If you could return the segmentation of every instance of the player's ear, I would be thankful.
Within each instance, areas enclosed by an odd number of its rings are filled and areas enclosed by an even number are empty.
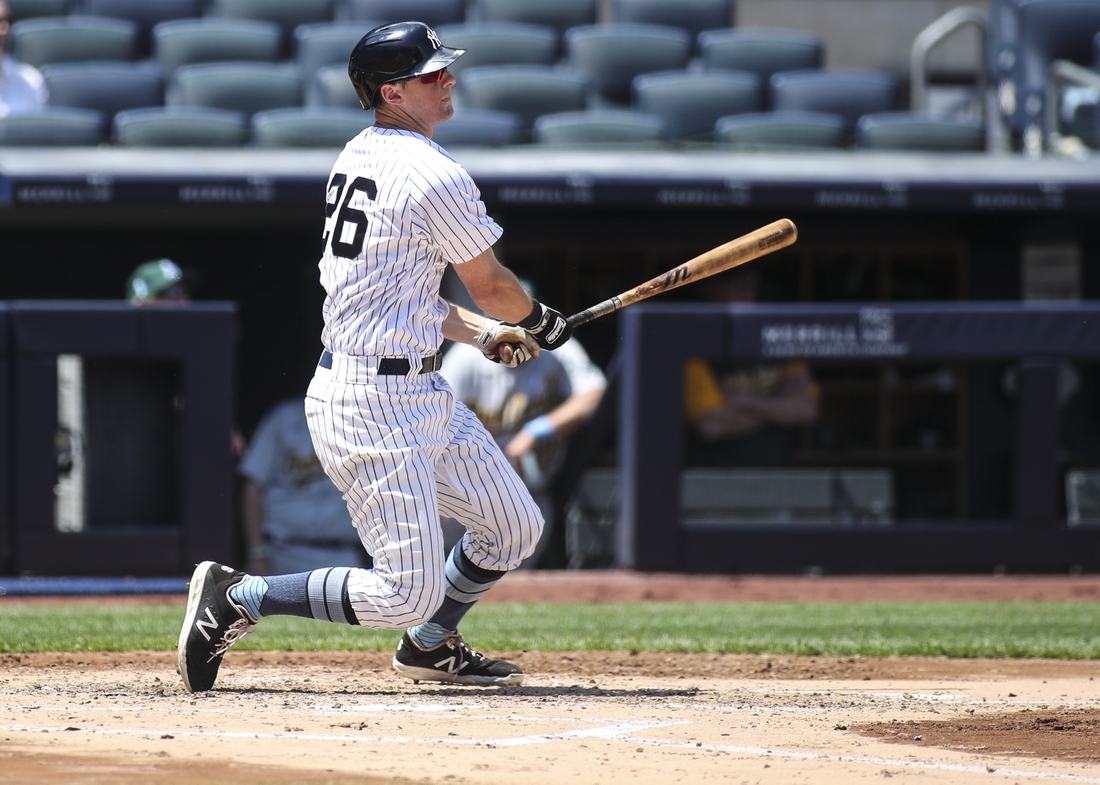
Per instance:
[[[378,99],[383,99],[386,103],[398,105],[403,104],[403,95],[398,84],[388,83],[382,85],[379,89],[375,102],[375,109],[382,102]]]

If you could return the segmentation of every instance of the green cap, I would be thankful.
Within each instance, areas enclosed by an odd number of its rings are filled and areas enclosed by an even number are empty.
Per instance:
[[[127,296],[131,301],[144,302],[153,300],[161,293],[182,282],[184,278],[184,274],[180,267],[167,258],[144,263],[138,266],[127,281]]]

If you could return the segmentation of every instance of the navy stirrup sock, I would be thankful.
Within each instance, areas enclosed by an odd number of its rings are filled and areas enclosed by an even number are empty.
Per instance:
[[[229,591],[230,598],[244,608],[254,621],[273,615],[288,615],[354,625],[359,623],[353,611],[347,589],[348,578],[352,569],[347,567],[317,569],[309,572],[277,576],[250,576]]]
[[[448,634],[456,633],[459,622],[473,606],[507,572],[487,570],[474,565],[463,552],[460,541],[452,550],[447,561],[445,573],[446,579],[445,598],[442,605],[428,621],[409,630],[409,635],[420,649],[427,650],[441,644]]]

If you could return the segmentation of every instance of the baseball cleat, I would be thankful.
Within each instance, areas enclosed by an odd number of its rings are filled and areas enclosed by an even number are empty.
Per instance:
[[[428,650],[419,649],[406,631],[402,638],[392,663],[394,669],[400,674],[415,681],[435,681],[467,685],[490,686],[514,686],[522,683],[524,675],[519,667],[506,661],[490,659],[471,649],[460,634],[449,635],[440,645]]]
[[[178,640],[178,671],[188,692],[193,693],[210,690],[215,682],[221,661],[226,651],[254,628],[255,621],[248,616],[244,609],[229,598],[228,591],[248,576],[244,573],[211,561],[205,561],[197,566],[191,578],[185,618]]]

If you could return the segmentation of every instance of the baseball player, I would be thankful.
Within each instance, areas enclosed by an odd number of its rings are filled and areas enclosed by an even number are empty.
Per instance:
[[[224,653],[266,615],[285,614],[375,628],[405,629],[392,666],[409,679],[474,684],[518,685],[524,676],[516,665],[488,658],[470,648],[456,629],[463,616],[506,572],[518,566],[534,549],[543,523],[538,507],[488,432],[438,373],[443,338],[474,345],[488,358],[514,365],[566,343],[572,332],[562,314],[533,300],[491,250],[503,230],[488,217],[478,191],[466,171],[430,139],[435,125],[452,116],[451,89],[456,81],[446,68],[465,52],[443,46],[434,30],[416,21],[381,26],[365,34],[350,54],[349,75],[365,109],[375,109],[376,123],[349,142],[338,158],[329,179],[320,273],[325,290],[323,352],[306,397],[306,414],[315,449],[325,471],[343,494],[359,537],[375,562],[373,569],[336,567],[282,576],[254,576],[208,561],[195,569],[178,646],[178,667],[188,692],[211,689]],[[444,301],[439,294],[442,274],[450,263],[487,318]],[[445,557],[439,514],[458,518],[467,529],[458,546]]]

